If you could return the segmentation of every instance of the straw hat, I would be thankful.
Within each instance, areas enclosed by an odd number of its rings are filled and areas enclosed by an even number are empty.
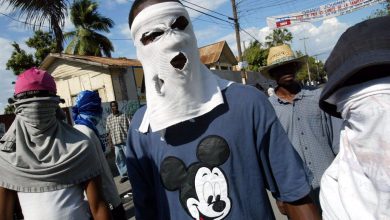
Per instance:
[[[272,78],[269,74],[269,70],[279,66],[291,63],[296,63],[300,65],[302,64],[307,56],[303,56],[297,58],[294,53],[291,49],[289,45],[285,44],[281,44],[283,45],[275,46],[270,48],[267,60],[267,66],[261,68],[260,71],[264,76],[268,78]]]
[[[326,62],[325,67],[329,79],[324,88],[320,97],[319,106],[326,112],[339,118],[341,113],[337,112],[336,105],[324,101],[341,88],[345,86],[351,85],[351,79],[355,84],[372,79],[382,77],[374,72],[370,73],[364,73],[367,75],[359,75],[359,71],[367,67],[382,65],[390,65],[390,30],[385,27],[390,27],[390,16],[386,16],[364,21],[357,24],[349,28],[342,34]],[[384,76],[388,76],[390,72],[389,73]]]

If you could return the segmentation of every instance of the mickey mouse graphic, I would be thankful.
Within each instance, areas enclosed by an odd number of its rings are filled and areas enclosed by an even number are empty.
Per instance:
[[[230,150],[226,140],[219,136],[214,135],[205,137],[200,143],[197,148],[197,157],[199,161],[192,164],[187,169],[183,161],[177,158],[172,156],[165,158],[161,164],[160,173],[162,182],[165,188],[170,191],[180,190],[180,201],[187,213],[197,220],[218,220],[223,219],[229,214],[231,207],[231,200],[228,194],[228,182],[223,172],[218,166],[226,162],[230,154]]]

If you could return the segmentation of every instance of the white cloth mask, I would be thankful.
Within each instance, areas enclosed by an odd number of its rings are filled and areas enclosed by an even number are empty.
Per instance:
[[[222,90],[231,84],[230,82],[220,79],[209,70],[201,63],[195,36],[188,13],[180,3],[174,2],[165,2],[152,5],[141,11],[135,18],[131,28],[131,32],[137,52],[137,56],[142,64],[144,70],[146,91],[147,107],[143,120],[138,131],[146,133],[150,125],[152,131],[160,131],[170,126],[202,115],[209,112],[217,106],[223,103]]]

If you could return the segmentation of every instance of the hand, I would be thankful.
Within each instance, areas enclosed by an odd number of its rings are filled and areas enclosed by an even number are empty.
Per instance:
[[[281,201],[277,200],[276,199],[276,203],[279,210],[281,214],[286,215],[287,215],[286,206],[285,208],[285,203]]]
[[[293,202],[283,202],[284,205],[283,205],[289,219],[294,220],[320,220],[321,218],[317,208],[312,201],[312,199],[308,196],[303,197],[303,198]]]

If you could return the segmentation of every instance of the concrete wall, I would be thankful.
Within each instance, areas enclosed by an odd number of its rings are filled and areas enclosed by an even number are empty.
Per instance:
[[[274,85],[275,83],[274,81],[266,78],[259,72],[254,72],[248,71],[246,72],[247,76],[247,84],[252,85],[258,84],[264,88],[264,89],[268,89],[269,84],[270,85]],[[212,72],[220,77],[234,82],[241,83],[242,83],[241,75],[241,71],[212,70],[211,69]]]

